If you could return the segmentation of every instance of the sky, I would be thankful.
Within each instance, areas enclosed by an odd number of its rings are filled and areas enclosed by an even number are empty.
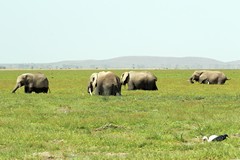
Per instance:
[[[98,60],[107,59],[124,56],[152,56],[175,57],[203,57],[210,58],[226,62],[240,60],[240,22],[239,18],[240,12],[240,0],[234,0],[229,1],[223,0],[117,0],[20,0],[4,0],[0,2],[0,63],[48,63],[69,60],[81,60],[94,59]]]

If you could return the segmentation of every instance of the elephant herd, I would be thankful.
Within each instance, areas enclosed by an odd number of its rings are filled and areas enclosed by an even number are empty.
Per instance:
[[[93,92],[97,95],[108,95],[121,96],[121,86],[128,84],[128,90],[158,90],[156,83],[157,79],[155,75],[150,72],[146,71],[131,71],[122,73],[121,77],[117,76],[117,75],[110,71],[101,71],[103,72],[94,73],[90,76],[89,85],[88,83],[87,91],[91,96]],[[31,92],[40,93],[48,93],[49,89],[49,82],[47,78],[44,74],[40,73],[33,74],[31,73],[26,73],[18,76],[17,78],[16,85],[11,93],[15,93],[18,88],[24,86],[25,93],[33,93]],[[217,71],[199,70],[201,71],[195,71],[189,79],[189,83],[194,83],[194,81],[198,82],[202,84],[224,84],[228,79],[223,72]]]
[[[151,73],[146,71],[144,72],[140,72],[132,71],[126,72],[121,75],[121,79],[115,74],[112,72],[108,71],[108,72],[103,71],[98,73],[93,73],[90,77],[90,79],[88,87],[88,93],[92,94],[93,91],[95,91],[95,95],[121,95],[121,86],[124,85],[128,84],[128,90],[135,90],[139,89],[146,90],[157,90],[156,81],[157,81],[157,77]]]

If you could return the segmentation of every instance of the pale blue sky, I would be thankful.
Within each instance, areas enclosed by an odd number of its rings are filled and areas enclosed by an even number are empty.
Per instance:
[[[1,0],[0,5],[0,63],[32,63],[53,62],[67,60],[106,59],[122,56],[153,56],[176,57],[184,57],[188,56],[197,57],[205,57],[212,58],[223,61],[229,61],[240,60],[240,0],[232,0],[228,1],[224,0]]]

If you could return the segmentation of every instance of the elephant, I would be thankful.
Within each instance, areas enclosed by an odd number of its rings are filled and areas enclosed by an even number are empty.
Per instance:
[[[201,71],[195,71],[189,79],[190,83],[194,83],[194,81],[199,82],[201,84],[223,84],[227,81],[225,80],[229,80],[225,75],[223,72],[217,71],[199,70]]]
[[[121,96],[121,87],[120,78],[112,72],[110,71],[104,72],[106,71],[104,71],[97,73],[93,73],[90,77],[90,79],[88,87],[88,92],[91,96],[93,91],[95,92],[95,95],[102,95],[107,96],[112,95],[117,96]]]
[[[153,74],[151,72],[145,71],[128,71],[130,72],[126,72],[122,73],[121,78],[121,83],[124,85],[128,84],[128,90],[139,90],[137,89],[146,90],[158,90],[157,86],[156,85],[157,77]]]
[[[49,82],[47,78],[44,74],[40,73],[33,74],[31,73],[26,73],[19,75],[17,78],[16,85],[12,92],[13,93],[15,93],[17,89],[23,86],[25,87],[25,93],[33,93],[31,92],[40,93],[48,93],[49,87]]]

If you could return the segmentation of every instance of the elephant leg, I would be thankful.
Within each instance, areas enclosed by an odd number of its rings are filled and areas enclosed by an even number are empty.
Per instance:
[[[39,89],[37,88],[33,88],[32,91],[36,93],[39,93]]]
[[[135,90],[136,89],[133,83],[128,83],[128,90]]]
[[[43,93],[48,93],[49,88],[48,87],[44,87],[42,90]]]
[[[158,90],[158,89],[155,82],[154,81],[152,90]]]
[[[103,95],[109,96],[110,95],[114,95],[114,93],[109,89],[110,90],[105,90]]]
[[[148,80],[146,84],[145,90],[155,90],[153,89],[154,87],[154,81],[152,80]]]
[[[113,83],[109,89],[106,89],[106,95],[116,95],[115,88],[114,84]]]
[[[33,88],[33,91],[36,93],[47,93],[48,91],[48,87],[43,87],[41,88]]]
[[[115,86],[115,90],[116,96],[121,96],[121,86]]]
[[[29,93],[32,93],[34,91],[33,88],[29,88]]]
[[[107,86],[103,87],[102,93],[104,93],[101,95],[109,96],[110,95],[114,95],[114,87],[113,89],[114,85],[112,83],[112,86]]]
[[[24,88],[26,94],[27,93],[32,93],[33,90],[34,89],[28,86],[25,86],[25,90]]]
[[[28,93],[29,89],[29,87],[25,86],[24,89],[25,93]]]
[[[148,90],[149,86],[148,83],[146,83],[138,85],[138,88],[136,89]]]
[[[120,88],[117,86],[115,86],[115,95],[117,96],[121,96],[121,88]]]
[[[210,82],[206,79],[202,81],[201,84],[210,84]]]
[[[39,93],[42,92],[42,88],[33,88],[33,90],[35,93]]]
[[[95,95],[101,95],[102,93],[101,94],[100,90],[98,86],[96,89],[95,87]]]
[[[221,84],[220,85],[224,84],[226,80],[219,80],[217,84]]]
[[[34,87],[32,83],[31,83],[27,85],[28,89],[28,93],[32,93],[34,91]]]
[[[199,83],[202,84],[208,84],[209,80],[206,78],[201,78],[200,80],[199,78]]]
[[[112,85],[112,90],[110,95],[119,96],[121,96],[120,90],[118,86],[116,85]]]

